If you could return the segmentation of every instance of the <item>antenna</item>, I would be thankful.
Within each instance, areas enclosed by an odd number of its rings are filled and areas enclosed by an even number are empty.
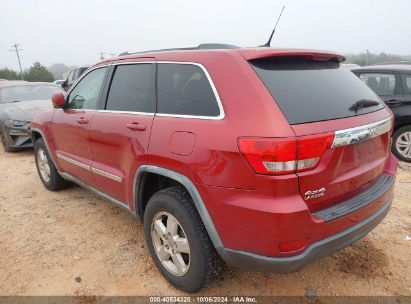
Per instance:
[[[283,11],[285,7],[283,4],[283,6],[279,16],[277,20],[274,28],[269,38],[269,39],[266,43],[266,44],[259,46],[262,47],[270,47],[271,41],[274,34],[277,26],[282,15]]]

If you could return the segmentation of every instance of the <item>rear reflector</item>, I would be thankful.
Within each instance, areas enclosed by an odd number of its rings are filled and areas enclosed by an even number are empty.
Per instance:
[[[283,252],[289,252],[301,249],[307,244],[307,240],[303,239],[305,240],[301,240],[289,242],[280,242],[279,245],[279,249]]]
[[[289,138],[239,138],[238,142],[240,150],[255,171],[260,174],[286,174],[304,171],[312,169],[316,167],[321,157],[327,149],[331,148],[332,143],[334,139],[334,133],[326,133],[318,135]]]

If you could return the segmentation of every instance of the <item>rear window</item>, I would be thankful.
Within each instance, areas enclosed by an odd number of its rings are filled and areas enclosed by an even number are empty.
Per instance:
[[[381,109],[385,106],[380,100],[378,96],[350,71],[341,67],[338,61],[334,60],[325,61],[315,60],[304,57],[273,57],[249,61],[252,67],[261,79],[284,114],[290,124],[297,124],[349,117],[369,113]],[[352,106],[363,101],[375,101],[359,107]]]

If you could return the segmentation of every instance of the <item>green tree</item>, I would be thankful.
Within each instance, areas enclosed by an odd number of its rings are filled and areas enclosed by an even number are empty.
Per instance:
[[[38,62],[34,62],[33,66],[32,66],[27,70],[24,73],[24,80],[29,81],[33,81],[33,82],[37,81],[48,82],[52,82],[54,79],[53,74],[48,71],[45,67]]]
[[[5,69],[0,69],[0,79],[15,80],[19,80],[21,79],[18,73],[10,69],[4,68]]]
[[[366,65],[366,62],[369,65],[384,63],[389,62],[396,62],[401,61],[410,60],[410,56],[404,56],[393,54],[388,54],[383,52],[379,54],[368,52],[370,53],[362,52],[364,53],[354,54],[347,54],[346,57],[346,62],[344,63],[353,63],[358,64],[362,66]]]

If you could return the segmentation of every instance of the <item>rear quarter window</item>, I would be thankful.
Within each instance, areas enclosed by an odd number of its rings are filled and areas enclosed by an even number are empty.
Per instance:
[[[198,116],[211,117],[215,117],[220,115],[220,111],[216,97],[208,79],[202,68],[196,65],[192,64],[164,63],[158,63],[158,108],[157,112],[161,114]]]
[[[404,81],[404,85],[405,93],[407,94],[411,94],[411,74],[407,75],[402,75]]]
[[[290,124],[297,124],[320,121],[349,117],[368,113],[382,109],[384,105],[376,94],[369,88],[356,76],[350,71],[340,66],[339,62],[335,60],[321,61],[303,57],[274,57],[249,61],[251,66],[261,79],[284,114]],[[370,100],[377,101],[379,105],[354,109],[352,105],[361,100]]]
[[[381,96],[385,96],[394,95],[395,91],[396,83],[396,79],[395,74],[389,73],[360,73],[360,79],[372,89],[377,95]]]

